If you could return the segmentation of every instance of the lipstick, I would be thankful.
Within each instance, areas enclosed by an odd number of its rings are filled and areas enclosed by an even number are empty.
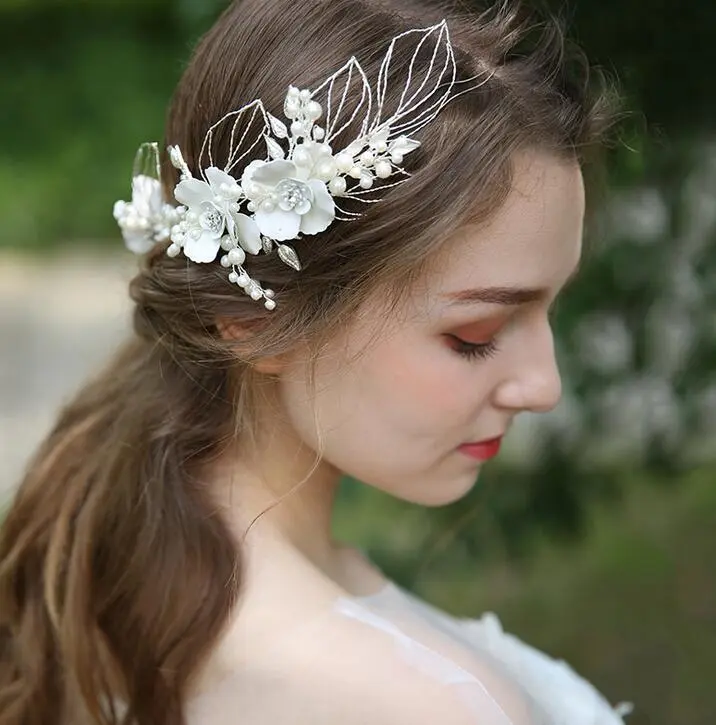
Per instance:
[[[474,443],[467,443],[459,446],[458,450],[475,459],[485,461],[497,455],[499,451],[502,439],[502,435],[496,438]]]

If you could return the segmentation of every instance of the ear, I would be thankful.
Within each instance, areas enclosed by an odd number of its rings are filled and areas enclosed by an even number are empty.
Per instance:
[[[251,328],[234,321],[224,319],[219,319],[216,323],[217,329],[222,340],[230,342],[243,340],[251,334]],[[268,375],[277,375],[283,370],[285,363],[282,356],[266,356],[253,363],[253,368],[259,372]]]

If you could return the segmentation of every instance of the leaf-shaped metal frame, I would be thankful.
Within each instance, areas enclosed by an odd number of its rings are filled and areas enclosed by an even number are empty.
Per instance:
[[[257,99],[237,110],[230,112],[210,127],[203,141],[198,161],[199,166],[202,177],[206,180],[204,169],[214,165],[230,174],[270,133],[271,127],[269,117],[261,100]],[[215,158],[214,147],[215,138],[227,123],[231,123],[230,138],[228,157],[222,162]],[[249,146],[245,147],[247,139],[252,140]],[[252,135],[252,127],[255,127]]]

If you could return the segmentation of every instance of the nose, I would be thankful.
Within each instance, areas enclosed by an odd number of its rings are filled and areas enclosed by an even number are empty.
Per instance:
[[[549,412],[558,404],[562,393],[562,384],[555,353],[554,340],[549,324],[545,325],[530,341],[524,340],[515,354],[513,363],[505,366],[505,374],[495,389],[493,403],[498,407],[514,411]]]

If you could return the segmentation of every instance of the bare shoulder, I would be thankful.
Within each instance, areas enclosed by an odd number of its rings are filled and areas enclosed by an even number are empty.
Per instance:
[[[214,725],[235,725],[237,712],[246,725],[432,725],[529,725],[501,717],[492,699],[482,690],[474,694],[472,704],[460,688],[447,686],[430,672],[404,657],[395,641],[378,631],[337,615],[331,615],[314,620],[304,628],[297,630],[279,646],[257,656],[239,673],[234,673],[216,688],[195,702],[189,714],[189,725],[210,722]]]

